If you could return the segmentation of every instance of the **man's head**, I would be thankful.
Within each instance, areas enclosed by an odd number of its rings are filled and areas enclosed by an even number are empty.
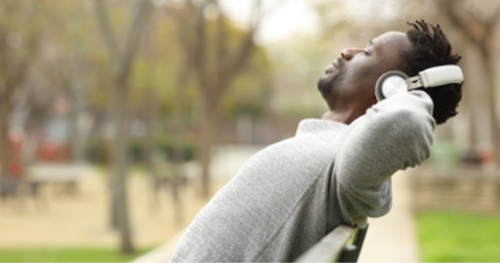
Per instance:
[[[414,46],[412,50],[401,52],[402,62],[400,66],[402,71],[411,76],[417,75],[421,71],[431,67],[450,64],[457,64],[461,57],[451,52],[451,46],[439,25],[435,26],[427,24],[423,19],[414,23],[409,23],[413,28],[407,32],[407,36]],[[433,100],[434,104],[434,111],[433,115],[437,124],[441,124],[451,117],[455,116],[457,113],[456,109],[462,97],[462,84],[449,84],[425,90]]]
[[[367,109],[377,102],[374,91],[377,79],[384,73],[391,70],[400,70],[411,76],[417,75],[419,71],[435,66],[447,64],[456,64],[461,57],[451,54],[451,47],[446,38],[439,27],[430,26],[422,20],[411,24],[413,28],[405,34],[401,32],[389,32],[372,39],[365,48],[346,48],[342,50],[340,58],[336,59],[332,65],[325,70],[325,75],[318,80],[318,88],[332,112],[340,112],[345,116],[344,121],[348,124],[358,117],[364,114]],[[433,100],[435,105],[434,116],[438,125],[450,117],[456,115],[455,109],[461,97],[461,85],[450,85],[450,87],[442,87],[426,90]]]

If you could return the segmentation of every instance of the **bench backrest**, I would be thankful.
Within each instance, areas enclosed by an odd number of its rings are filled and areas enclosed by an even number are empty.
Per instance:
[[[295,262],[357,262],[364,240],[368,227],[368,226],[363,229],[355,228],[344,225],[340,225],[328,234],[317,243],[298,258]]]

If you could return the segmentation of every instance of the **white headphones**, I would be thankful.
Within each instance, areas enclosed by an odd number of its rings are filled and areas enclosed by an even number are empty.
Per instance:
[[[376,82],[375,93],[377,100],[380,101],[395,94],[402,92],[407,92],[419,88],[429,88],[436,87],[448,84],[459,84],[463,82],[464,77],[461,68],[455,65],[446,65],[429,68],[420,72],[418,76],[409,77],[404,73],[400,71],[390,71],[383,74]]]

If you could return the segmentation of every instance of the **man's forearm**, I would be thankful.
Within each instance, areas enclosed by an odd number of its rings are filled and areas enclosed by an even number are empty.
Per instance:
[[[432,101],[428,95],[420,91],[398,95],[382,101],[368,110],[366,114],[351,124],[350,129],[343,140],[337,156],[334,171],[337,177],[341,193],[346,199],[356,199],[369,210],[371,204],[369,200],[376,198],[371,196],[375,190],[388,180],[391,175],[398,170],[418,165],[428,158],[433,139],[433,131],[435,124],[432,114]]]

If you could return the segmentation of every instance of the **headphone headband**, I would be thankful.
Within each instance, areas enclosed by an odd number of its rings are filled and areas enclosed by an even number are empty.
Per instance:
[[[427,88],[439,86],[449,84],[458,84],[462,83],[464,78],[462,71],[460,67],[455,65],[447,65],[443,66],[440,66],[429,68],[420,72],[418,76],[412,77],[409,80],[411,84],[408,90],[412,90],[418,88]]]
[[[419,88],[430,88],[450,84],[459,84],[463,82],[464,78],[461,68],[455,65],[446,65],[429,68],[419,72],[418,76],[409,77],[401,71],[390,71],[383,74],[377,81],[375,89],[375,93],[376,97],[379,101],[396,93],[405,92]]]

